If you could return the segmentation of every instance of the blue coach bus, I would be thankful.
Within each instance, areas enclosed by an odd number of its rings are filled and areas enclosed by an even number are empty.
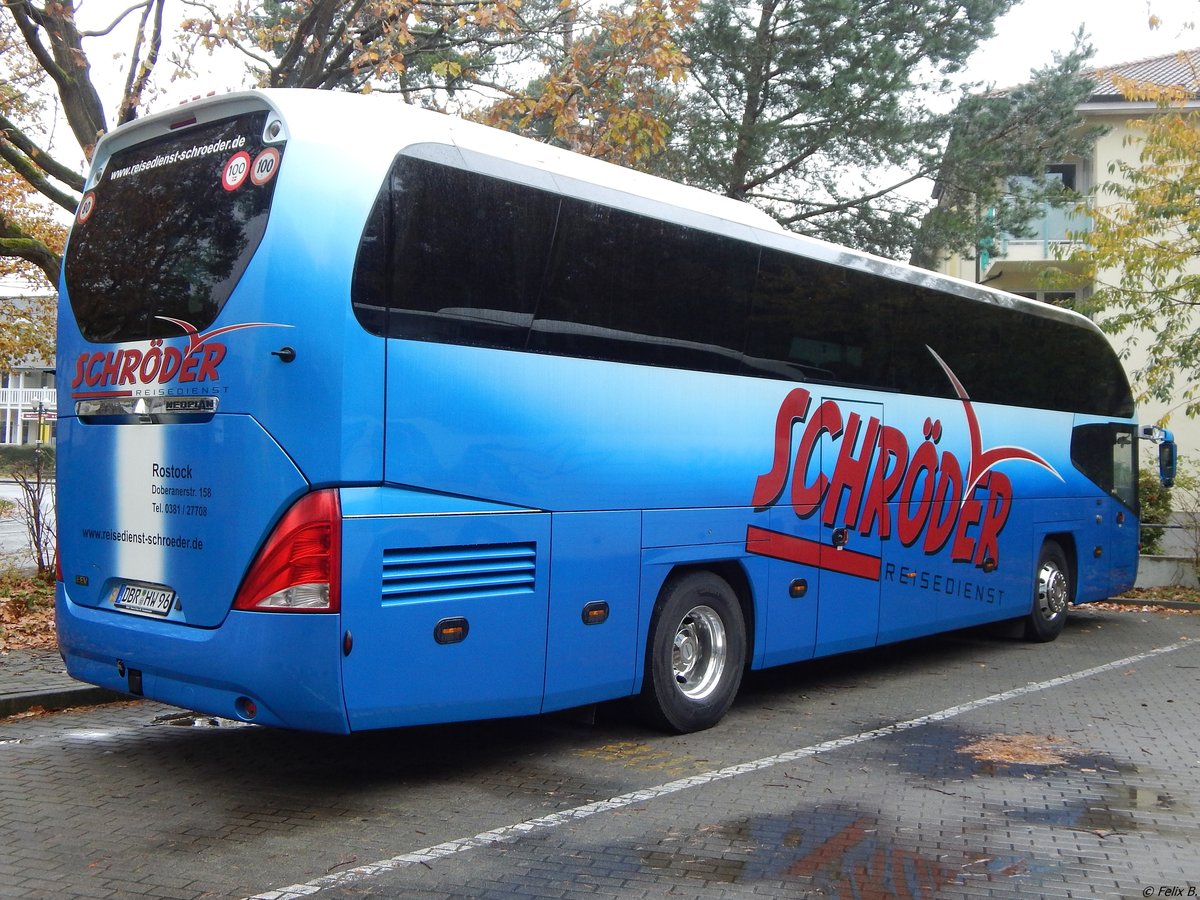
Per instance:
[[[729,708],[744,672],[977,624],[1019,619],[1032,640],[1055,639],[1071,604],[1104,598],[1133,584],[1138,549],[1137,432],[1129,384],[1104,335],[1082,316],[788,233],[759,211],[729,200],[382,98],[304,91],[254,91],[203,100],[123,126],[100,141],[66,250],[59,325],[59,643],[71,675],[94,684],[248,722],[331,732],[537,713],[634,696],[652,722],[680,732],[712,727]]]

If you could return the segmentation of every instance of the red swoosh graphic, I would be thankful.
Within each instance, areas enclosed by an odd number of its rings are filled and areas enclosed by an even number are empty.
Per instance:
[[[188,337],[188,355],[208,341],[222,334],[242,329],[258,327],[295,327],[287,324],[258,322],[235,324],[216,329],[203,334],[198,333],[196,328],[192,324],[182,320],[164,316],[155,316],[159,319],[179,326]]]
[[[960,381],[941,357],[927,344],[927,349],[947,375],[964,407],[971,443],[971,455],[965,479],[966,483],[963,495],[963,504],[987,472],[1000,463],[1009,460],[1019,460],[1033,463],[1046,470],[1062,481],[1062,477],[1052,465],[1040,456],[1027,449],[1013,446],[1000,446],[983,451],[981,429],[969,396]]]

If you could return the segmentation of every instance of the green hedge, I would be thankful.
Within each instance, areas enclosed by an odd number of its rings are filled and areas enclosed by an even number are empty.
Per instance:
[[[1159,555],[1161,551],[1161,542],[1165,532],[1164,528],[1152,526],[1168,524],[1172,510],[1170,489],[1163,487],[1156,470],[1146,467],[1139,471],[1139,496],[1141,512],[1140,552],[1144,555]]]
[[[13,469],[21,467],[32,469],[35,463],[35,454],[37,448],[31,445],[0,445],[0,473],[9,474]],[[54,468],[55,454],[54,447],[42,447],[42,456],[43,472],[53,472]]]

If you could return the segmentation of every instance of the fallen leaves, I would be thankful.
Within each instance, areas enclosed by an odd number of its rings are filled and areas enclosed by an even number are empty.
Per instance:
[[[54,586],[15,571],[0,572],[0,651],[7,651],[15,649],[52,650],[56,647],[53,600]]]
[[[1200,590],[1181,586],[1163,586],[1151,588],[1134,588],[1120,595],[1119,598],[1147,601],[1193,602],[1197,604],[1197,609],[1200,610]]]
[[[1041,766],[1060,765],[1067,763],[1069,756],[1078,755],[1078,751],[1066,740],[1050,735],[1036,735],[1022,734],[1012,735],[998,734],[982,738],[961,748],[959,752],[969,754],[980,761],[1021,765],[1037,765]]]

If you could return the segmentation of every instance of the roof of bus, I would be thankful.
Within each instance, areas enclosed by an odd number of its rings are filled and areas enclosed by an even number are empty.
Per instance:
[[[446,144],[475,157],[504,162],[516,173],[542,172],[556,183],[568,182],[575,191],[582,187],[599,188],[619,206],[742,237],[767,246],[889,278],[904,281],[1100,331],[1093,321],[1075,312],[788,231],[763,211],[739,201],[444,114],[413,106],[390,94],[360,95],[309,89],[257,89],[207,97],[130,123],[105,136],[96,150],[97,161],[124,146],[168,131],[183,118],[203,112],[205,107],[218,107],[223,114],[231,105],[245,109],[267,102],[283,118],[289,137],[335,145],[355,140],[367,141],[390,161],[398,152],[421,145]]]

